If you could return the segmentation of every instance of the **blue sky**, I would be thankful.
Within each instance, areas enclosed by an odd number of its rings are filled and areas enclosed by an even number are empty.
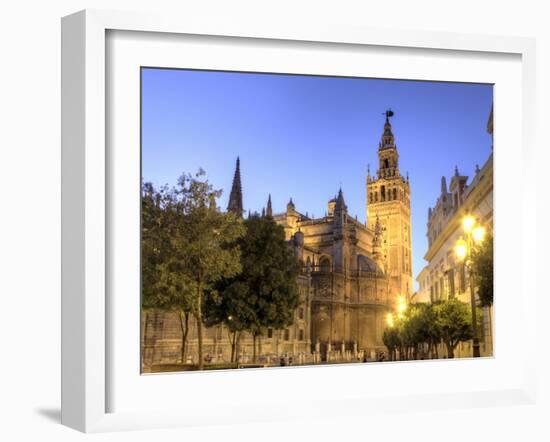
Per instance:
[[[195,172],[202,166],[215,188],[224,189],[219,205],[226,208],[236,157],[240,156],[245,210],[262,211],[271,192],[274,212],[283,211],[291,196],[299,212],[321,216],[325,214],[327,202],[342,187],[349,212],[364,223],[366,216],[365,200],[367,164],[371,163],[371,174],[377,170],[377,148],[383,128],[385,110],[391,108],[395,113],[392,124],[400,159],[400,171],[410,175],[413,242],[413,277],[424,267],[423,256],[427,250],[426,229],[428,207],[433,206],[439,194],[441,175],[450,176],[456,164],[461,174],[473,176],[476,164],[483,165],[491,151],[491,140],[485,129],[493,98],[492,85],[392,80],[197,71],[146,68],[142,70],[142,178],[157,185],[174,184],[183,172]]]

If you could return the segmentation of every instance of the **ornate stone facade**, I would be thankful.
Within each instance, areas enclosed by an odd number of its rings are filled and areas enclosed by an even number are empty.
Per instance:
[[[492,229],[493,223],[493,156],[492,151],[482,168],[476,167],[474,175],[469,182],[469,177],[460,173],[456,166],[448,188],[446,178],[442,176],[440,194],[434,207],[428,210],[427,234],[429,246],[424,258],[428,263],[417,276],[418,290],[414,296],[413,302],[431,302],[456,297],[469,305],[471,299],[467,268],[464,264],[455,260],[454,248],[457,240],[463,235],[462,220],[466,214],[473,216],[488,229]],[[477,308],[480,338],[480,350],[482,356],[492,356],[493,350],[491,317],[493,308]],[[468,357],[472,355],[471,343],[461,343],[455,353],[456,357]],[[493,132],[492,110],[486,127],[491,137]]]
[[[284,212],[274,213],[270,196],[263,212],[284,228],[286,239],[302,263],[302,271],[298,279],[301,302],[295,313],[293,325],[283,330],[266,330],[260,340],[260,362],[276,363],[281,355],[291,355],[295,363],[314,363],[333,360],[349,360],[362,356],[373,358],[378,350],[385,350],[382,340],[387,312],[394,308],[398,296],[406,294],[412,288],[410,196],[409,180],[399,175],[398,154],[389,120],[393,113],[388,110],[378,153],[380,166],[376,177],[367,176],[367,224],[362,224],[349,215],[342,190],[328,204],[326,217],[312,218],[298,211],[291,198]],[[144,368],[153,364],[175,362],[180,358],[181,328],[178,315],[166,313],[142,315],[144,335],[142,339]],[[217,361],[228,361],[231,349],[228,333],[222,326],[207,329],[204,338],[204,353]],[[242,193],[240,183],[240,164],[238,161],[228,209],[242,211]],[[239,359],[243,362],[249,361],[252,353],[252,338],[244,335],[240,342]],[[187,359],[196,362],[196,344],[195,326],[191,323]]]

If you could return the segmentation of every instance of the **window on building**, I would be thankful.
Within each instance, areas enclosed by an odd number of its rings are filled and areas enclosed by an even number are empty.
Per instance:
[[[448,292],[449,298],[453,298],[455,296],[455,292],[454,273],[454,269],[450,269],[447,274],[448,284]]]
[[[289,341],[290,337],[290,333],[289,329],[285,329],[284,332],[284,339],[285,341]]]
[[[304,310],[303,308],[299,308],[298,315],[299,319],[304,319]]]
[[[304,340],[304,331],[305,330],[301,329],[299,331],[299,340],[302,341]]]
[[[267,333],[267,338],[272,338],[273,336],[273,330],[272,328],[268,328]]]
[[[397,198],[397,190],[395,187],[393,190],[393,199],[396,200]]]
[[[322,257],[319,262],[319,264],[321,272],[329,272],[331,267],[330,260],[328,257]]]
[[[385,186],[383,184],[381,187],[381,201],[384,202],[386,198]]]

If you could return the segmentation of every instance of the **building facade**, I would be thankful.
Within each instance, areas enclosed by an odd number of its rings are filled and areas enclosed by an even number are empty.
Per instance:
[[[428,250],[424,257],[428,263],[417,276],[418,289],[414,297],[414,302],[433,302],[455,297],[470,305],[471,295],[467,266],[455,259],[455,245],[458,239],[464,236],[462,222],[463,216],[470,215],[492,232],[493,224],[493,156],[492,151],[482,168],[476,167],[474,175],[469,182],[469,177],[460,173],[457,166],[448,186],[445,176],[441,178],[440,194],[434,207],[429,209],[427,227]],[[480,351],[482,356],[493,356],[492,318],[492,307],[477,308]],[[468,357],[472,355],[472,342],[460,343],[455,353],[457,357]],[[492,137],[492,110],[486,127]]]
[[[397,148],[389,119],[394,114],[388,110],[378,151],[379,163],[377,175],[371,177],[369,169],[366,180],[367,199],[366,204],[367,223],[362,224],[349,215],[342,189],[328,202],[326,215],[320,218],[309,217],[298,210],[291,198],[283,212],[274,213],[270,195],[261,215],[271,217],[284,228],[286,240],[302,264],[302,271],[297,280],[300,294],[300,304],[295,312],[293,325],[283,330],[266,329],[259,339],[259,362],[276,363],[281,355],[290,355],[295,363],[311,363],[352,360],[361,357],[374,358],[378,351],[386,350],[382,340],[387,313],[395,307],[398,296],[409,294],[412,288],[410,192],[409,179],[400,174]],[[157,364],[178,362],[181,358],[182,323],[178,314],[164,312],[142,313],[142,361],[145,370]],[[222,325],[206,329],[203,338],[204,355],[216,362],[228,361],[232,349],[227,330]],[[229,200],[228,209],[242,215],[243,209],[240,162],[238,158]],[[241,338],[238,353],[239,360],[244,363],[252,360],[252,337],[245,334]],[[190,324],[186,362],[196,362],[197,349],[196,324]]]

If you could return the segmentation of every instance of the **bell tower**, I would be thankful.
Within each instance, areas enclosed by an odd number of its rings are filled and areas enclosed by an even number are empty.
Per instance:
[[[390,120],[394,115],[394,111],[389,110],[385,111],[385,123],[378,149],[378,157],[379,163],[377,172],[375,176],[371,176],[369,167],[367,177],[367,200],[366,205],[367,221],[369,228],[380,232],[377,246],[384,258],[386,271],[391,277],[393,289],[398,292],[392,295],[410,296],[413,292],[412,265],[412,256],[410,198],[410,188],[408,174],[406,178],[401,175],[399,168],[399,156]]]

